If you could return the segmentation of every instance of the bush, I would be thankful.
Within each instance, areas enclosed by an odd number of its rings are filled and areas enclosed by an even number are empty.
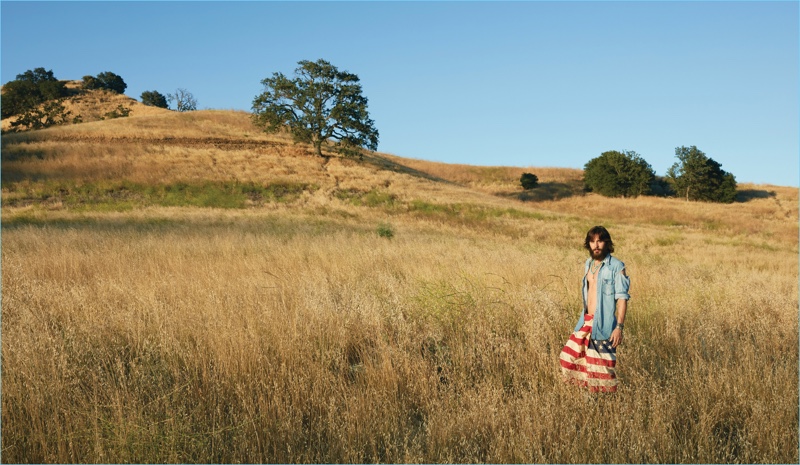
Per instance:
[[[123,106],[122,104],[119,104],[116,109],[112,111],[105,114],[104,119],[109,118],[107,119],[112,119],[129,116],[131,109]]]
[[[391,225],[387,223],[381,223],[377,229],[377,234],[382,237],[389,239],[393,238],[395,233]]]
[[[93,76],[87,75],[82,77],[82,85],[83,89],[90,90],[95,90],[101,88],[101,83]]]
[[[97,76],[83,76],[83,88],[88,90],[105,89],[116,93],[123,94],[127,86],[123,79],[118,75],[112,72],[107,71],[99,73]]]
[[[168,108],[167,97],[157,91],[145,91],[140,96],[141,100],[144,105],[157,107],[162,108]]]
[[[535,174],[529,173],[523,173],[520,179],[520,182],[524,190],[529,190],[538,187],[538,178]]]
[[[614,151],[607,151],[586,163],[584,170],[584,181],[586,190],[610,197],[634,197],[649,194],[651,185],[655,178],[655,173],[651,166],[635,152],[631,151],[624,152]]]

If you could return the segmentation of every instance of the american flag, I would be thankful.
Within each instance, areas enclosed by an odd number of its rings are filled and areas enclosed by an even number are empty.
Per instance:
[[[586,315],[584,319],[584,325],[572,334],[559,355],[563,378],[567,381],[588,388],[590,392],[616,392],[618,383],[615,371],[616,363],[616,349],[612,347],[610,341],[598,341],[591,338],[593,315]]]

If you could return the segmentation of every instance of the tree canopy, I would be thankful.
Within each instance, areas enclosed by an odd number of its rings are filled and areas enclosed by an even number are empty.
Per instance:
[[[694,200],[730,203],[735,202],[737,184],[734,175],[721,169],[721,164],[707,156],[695,146],[687,147],[682,146],[675,149],[676,156],[679,160],[668,170],[666,178],[673,186],[678,195],[683,196],[688,200]]]
[[[20,114],[18,118],[10,123],[11,131],[18,131],[24,129],[37,130],[47,128],[56,125],[66,124],[71,121],[68,118],[72,113],[66,110],[60,98],[53,100],[49,100],[40,105],[28,109]]]
[[[2,91],[2,118],[21,114],[36,107],[45,101],[58,99],[66,95],[65,83],[55,78],[52,71],[40,67],[17,75],[15,80],[4,84]]]
[[[533,189],[538,187],[538,178],[535,174],[526,172],[521,175],[520,182],[523,189],[528,190]]]
[[[379,134],[367,111],[368,99],[363,96],[359,78],[354,74],[339,70],[329,62],[320,59],[315,62],[304,60],[299,62],[293,80],[278,72],[260,82],[264,85],[264,92],[254,98],[252,107],[254,123],[270,134],[287,128],[296,142],[311,143],[318,155],[322,156],[322,146],[327,142],[333,142],[335,150],[345,155],[356,155],[361,147],[377,151]]]
[[[167,97],[157,91],[145,91],[140,96],[141,100],[144,105],[157,107],[162,108],[168,108],[168,104]]]
[[[584,170],[584,182],[587,189],[608,197],[634,197],[649,194],[651,185],[655,178],[655,173],[651,166],[638,154],[632,151],[607,151],[586,163]]]
[[[90,90],[97,89],[106,89],[116,93],[123,94],[127,86],[122,77],[110,71],[100,72],[97,76],[83,76],[83,87]]]

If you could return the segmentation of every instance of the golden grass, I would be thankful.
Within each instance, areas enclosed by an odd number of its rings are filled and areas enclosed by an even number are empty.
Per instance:
[[[557,200],[576,195],[583,195],[583,170],[566,168],[536,167],[475,166],[471,165],[453,164],[401,158],[393,155],[383,155],[388,159],[414,170],[426,173],[438,179],[447,181],[470,187],[471,189],[495,195],[527,201]],[[519,178],[526,172],[535,174],[539,180],[539,187],[528,191],[522,191]]]
[[[658,235],[638,226],[617,226],[618,255],[627,261],[634,285],[626,345],[620,350],[621,393],[595,401],[559,382],[557,356],[577,316],[582,251],[577,245],[578,225],[541,221],[526,222],[529,236],[520,240],[481,231],[395,221],[396,236],[390,241],[375,235],[376,215],[336,220],[288,212],[202,212],[181,209],[110,215],[62,216],[40,226],[6,226],[3,232],[3,424],[5,461],[415,462],[796,462],[797,453],[797,255],[738,244],[708,243],[703,232],[686,233],[673,244],[657,245]]]
[[[454,168],[377,153],[362,161],[304,156],[305,148],[255,133],[243,113],[197,112],[193,119],[141,117],[86,124],[3,137],[2,453],[5,462],[636,462],[798,462],[798,259],[797,188],[740,185],[743,201],[730,205],[688,203],[674,199],[615,199],[573,194],[559,200],[526,200],[510,195],[519,179],[516,169]],[[633,281],[625,342],[619,353],[620,393],[593,398],[560,382],[558,355],[579,314],[584,231],[598,222],[609,226]],[[226,181],[231,177],[262,182],[290,179],[319,185],[293,201],[240,209],[138,207],[127,212],[78,209],[39,201],[12,207],[7,202],[50,183],[174,182],[188,179]],[[533,168],[542,182],[573,183],[572,172]],[[166,143],[171,128],[184,139]],[[390,228],[393,238],[380,237],[379,228]]]

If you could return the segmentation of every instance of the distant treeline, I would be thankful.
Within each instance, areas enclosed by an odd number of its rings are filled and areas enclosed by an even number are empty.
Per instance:
[[[312,143],[320,156],[323,142],[339,136],[338,144],[346,154],[361,146],[376,151],[378,134],[367,114],[366,104],[356,75],[342,72],[323,59],[316,62],[301,61],[297,72],[300,77],[292,82],[277,72],[272,79],[264,79],[265,92],[254,99],[254,123],[270,133],[287,126],[298,141]],[[640,195],[677,196],[690,200],[730,203],[735,200],[737,184],[734,175],[723,170],[721,164],[709,157],[695,146],[680,146],[674,151],[678,161],[667,171],[666,176],[657,176],[650,164],[634,151],[607,151],[587,162],[584,168],[584,187],[586,191],[612,197],[636,197]],[[18,75],[16,79],[5,84],[2,89],[2,118],[17,117],[11,123],[12,130],[45,128],[53,125],[82,122],[80,115],[72,116],[61,103],[69,94],[65,81],[57,80],[50,69],[37,68]],[[141,96],[142,104],[167,108],[174,101],[177,111],[196,111],[197,103],[193,95],[184,89],[178,89],[172,94],[164,95],[157,91],[144,91]],[[82,88],[88,90],[104,89],[121,95],[128,86],[119,75],[107,70],[95,76],[83,76]],[[322,103],[303,106],[316,95],[315,76],[337,84],[321,96],[323,102],[336,101],[330,109]],[[524,189],[535,189],[539,179],[533,173],[524,173],[520,181]],[[333,115],[337,115],[337,124],[318,128],[314,123],[324,116],[326,122]],[[120,108],[107,117],[127,116],[130,109]],[[341,94],[350,96],[349,100],[332,99]],[[341,135],[335,131],[340,126],[346,129]],[[294,99],[282,97],[296,94]],[[349,118],[341,115],[357,115]]]
[[[734,175],[723,171],[719,163],[708,157],[695,146],[676,148],[676,156],[679,160],[668,171],[665,177],[657,176],[651,166],[638,153],[631,151],[608,151],[589,161],[584,168],[584,191],[593,192],[609,197],[636,197],[643,195],[667,197],[678,196],[684,197],[688,200],[694,200],[730,203],[735,200],[737,186]],[[519,182],[525,190],[538,188],[538,177],[532,173],[523,173]]]
[[[671,166],[664,177],[657,176],[649,163],[634,151],[608,151],[589,161],[584,168],[584,181],[586,190],[610,197],[635,197],[640,195],[677,196],[690,200],[695,200],[728,203],[735,202],[737,184],[733,174],[722,170],[721,164],[709,157],[695,146],[675,148],[675,155],[678,161]]]

